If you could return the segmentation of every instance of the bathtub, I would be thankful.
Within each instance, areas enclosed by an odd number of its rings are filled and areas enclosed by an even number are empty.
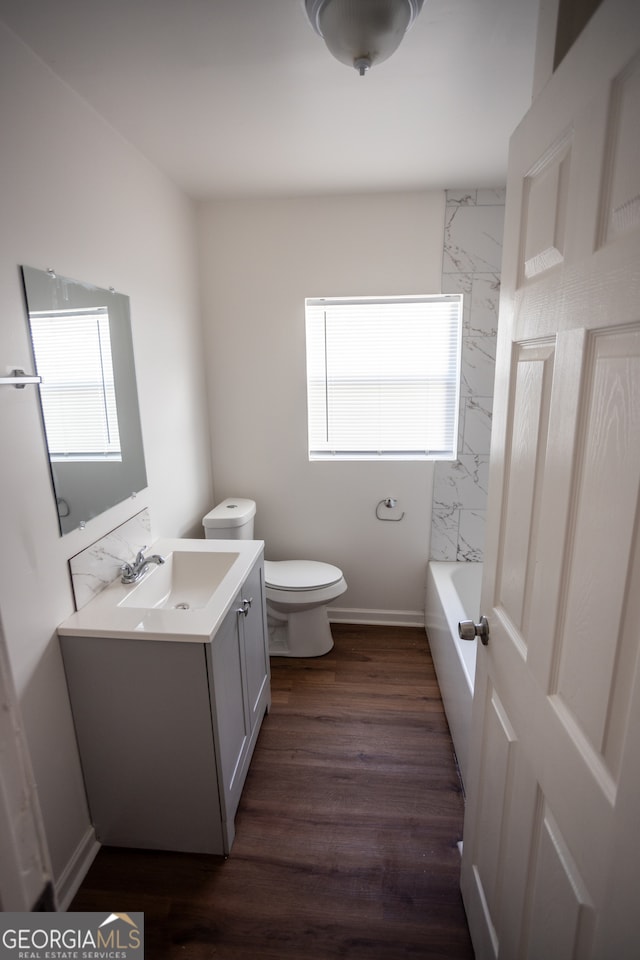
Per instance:
[[[428,565],[425,607],[425,626],[463,784],[467,776],[477,642],[462,641],[458,635],[458,621],[465,619],[479,620],[482,562],[441,562],[431,561]]]

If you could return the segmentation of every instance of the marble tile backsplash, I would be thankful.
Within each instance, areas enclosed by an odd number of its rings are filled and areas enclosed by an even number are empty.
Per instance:
[[[132,560],[140,549],[151,544],[151,524],[149,510],[145,509],[69,560],[76,609],[80,609],[119,576],[121,564]]]
[[[482,561],[483,555],[495,364],[505,193],[504,188],[457,191],[447,191],[443,259],[442,293],[464,293],[462,377],[459,419],[459,452],[457,461],[437,463],[435,469],[431,540],[431,559],[452,561],[459,560]]]

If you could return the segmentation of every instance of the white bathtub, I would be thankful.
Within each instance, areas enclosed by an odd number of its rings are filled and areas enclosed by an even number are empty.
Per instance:
[[[463,783],[467,776],[477,642],[463,641],[458,637],[458,621],[465,619],[479,620],[482,571],[482,563],[466,562],[441,562],[431,561],[428,565],[425,612],[425,626]]]

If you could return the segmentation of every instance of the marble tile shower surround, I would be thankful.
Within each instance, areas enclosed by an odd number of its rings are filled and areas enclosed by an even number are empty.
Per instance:
[[[151,521],[148,509],[145,509],[70,559],[69,563],[76,608],[78,611],[119,576],[121,564],[132,560],[140,549],[151,544]]]
[[[437,463],[435,468],[431,540],[431,558],[437,560],[481,561],[483,557],[484,532],[491,430],[504,214],[505,189],[498,188],[447,192],[443,257],[442,293],[464,293],[461,399],[459,414],[459,452],[457,461]]]

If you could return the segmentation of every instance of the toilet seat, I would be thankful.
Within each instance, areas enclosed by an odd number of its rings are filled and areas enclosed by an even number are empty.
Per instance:
[[[287,560],[283,561],[265,561],[264,566],[266,587],[270,590],[292,592],[306,592],[325,589],[341,581],[343,577],[342,571],[334,565],[318,561],[302,560]]]

